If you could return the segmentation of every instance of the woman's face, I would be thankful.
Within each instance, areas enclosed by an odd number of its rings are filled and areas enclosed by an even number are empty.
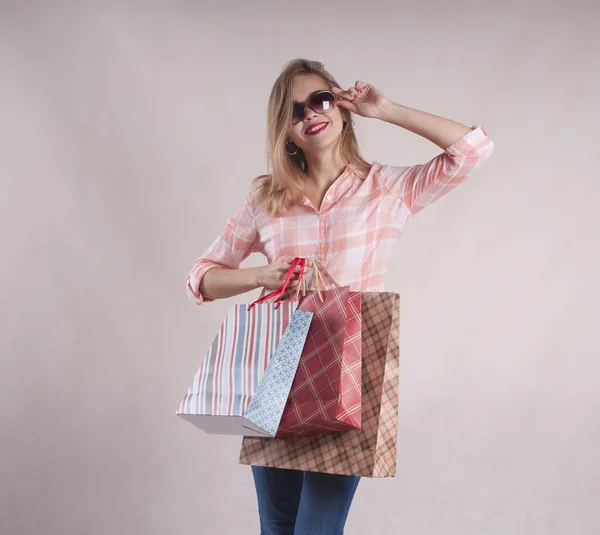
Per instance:
[[[307,154],[313,154],[330,147],[336,143],[342,131],[343,125],[343,120],[340,108],[336,106],[331,112],[323,113],[317,113],[306,105],[303,120],[295,124],[290,124],[289,139]],[[292,100],[302,104],[315,92],[330,89],[326,81],[318,75],[314,74],[298,75],[294,81],[292,89]]]

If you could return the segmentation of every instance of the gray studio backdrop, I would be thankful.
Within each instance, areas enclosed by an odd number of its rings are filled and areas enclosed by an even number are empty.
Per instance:
[[[347,534],[386,533],[433,535],[591,535],[600,533],[600,376],[598,123],[599,45],[596,26],[600,9],[596,2],[380,2],[191,2],[40,2],[3,0],[0,11],[0,241],[2,245],[0,364],[0,534],[5,535],[178,535],[259,533],[251,471],[237,464],[240,438],[209,436],[173,415],[232,299],[197,307],[186,298],[184,279],[187,271],[241,202],[253,177],[265,171],[266,104],[271,85],[285,62],[299,55],[323,61],[344,86],[365,79],[400,103],[469,124],[483,123],[496,144],[494,156],[468,181],[413,219],[394,253],[386,287],[401,294],[401,377],[398,475],[396,479],[362,481],[348,522]],[[401,166],[423,163],[441,152],[435,145],[402,129],[372,120],[357,119],[357,132],[367,159]],[[247,266],[263,263],[262,258],[250,257]]]

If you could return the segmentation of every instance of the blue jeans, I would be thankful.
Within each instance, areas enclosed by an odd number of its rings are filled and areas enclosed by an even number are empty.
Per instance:
[[[349,510],[360,479],[359,477],[326,474],[253,466],[252,468],[258,500],[260,519],[261,535],[342,535]]]

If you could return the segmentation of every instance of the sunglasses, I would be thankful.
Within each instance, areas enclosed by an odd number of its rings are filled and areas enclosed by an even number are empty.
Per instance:
[[[307,107],[319,114],[331,112],[336,106],[336,101],[335,96],[331,91],[323,90],[311,94],[305,103],[302,103],[294,101],[292,111],[292,124],[294,125],[304,120],[306,109]]]

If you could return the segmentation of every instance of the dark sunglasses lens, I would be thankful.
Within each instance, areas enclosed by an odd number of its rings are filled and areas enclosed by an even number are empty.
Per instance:
[[[327,113],[331,111],[336,107],[334,94],[328,91],[323,91],[312,96],[307,103],[308,107],[317,113]],[[305,108],[302,104],[294,102],[292,110],[292,123],[296,124],[304,119],[305,115]]]
[[[315,112],[320,113],[327,113],[335,108],[335,99],[333,93],[327,91],[318,93],[312,96],[310,100],[309,105]]]
[[[296,124],[304,119],[305,111],[304,106],[298,103],[294,102],[293,104],[292,115],[292,124]]]

